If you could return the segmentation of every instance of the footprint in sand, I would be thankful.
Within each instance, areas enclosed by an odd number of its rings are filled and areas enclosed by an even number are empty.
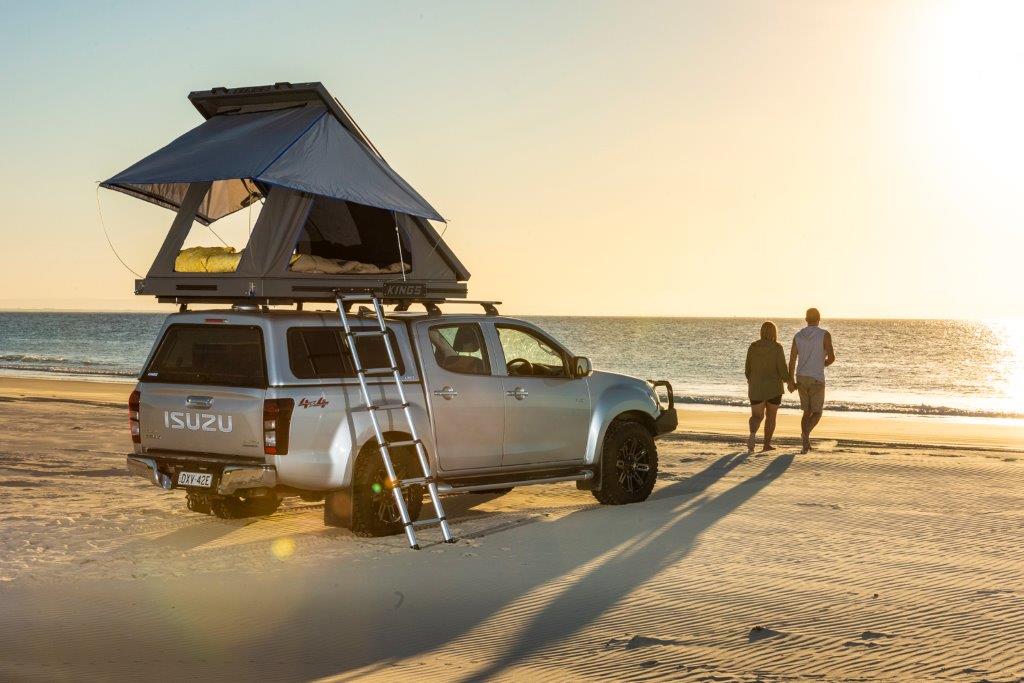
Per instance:
[[[655,646],[676,645],[679,641],[638,635],[635,635],[630,638],[612,639],[605,644],[605,649],[615,649],[632,650],[646,647]]]
[[[748,642],[757,642],[759,641],[786,635],[785,633],[774,630],[768,627],[759,625],[753,627],[748,634]]]
[[[827,508],[835,510],[842,510],[843,508],[838,504],[833,504],[813,502],[799,502],[795,505],[807,507],[812,507]]]
[[[881,632],[876,632],[868,630],[862,633],[859,640],[872,640],[886,638],[890,638],[894,637],[893,635]]]

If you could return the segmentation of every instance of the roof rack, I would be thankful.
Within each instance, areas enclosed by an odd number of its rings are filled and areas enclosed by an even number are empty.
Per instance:
[[[450,299],[442,297],[391,298],[378,296],[371,292],[344,293],[340,291],[339,296],[344,303],[346,311],[350,310],[353,304],[372,302],[375,297],[384,305],[394,305],[393,312],[407,312],[414,304],[423,306],[428,315],[442,315],[440,304],[464,304],[481,306],[487,315],[500,315],[497,306],[501,305],[502,301],[484,300]],[[272,305],[285,306],[294,305],[297,310],[303,310],[303,304],[311,301],[306,299],[241,298],[233,299],[193,297],[159,297],[159,303],[172,303],[178,305],[181,312],[187,311],[189,304],[229,304],[235,307],[264,307]],[[324,303],[321,299],[312,302]]]
[[[471,300],[459,299],[425,299],[423,300],[408,300],[399,302],[396,306],[394,310],[399,312],[409,310],[410,305],[415,304],[420,304],[424,306],[429,314],[441,314],[437,304],[464,304],[477,305],[481,306],[487,315],[499,315],[497,307],[503,303],[499,301]]]

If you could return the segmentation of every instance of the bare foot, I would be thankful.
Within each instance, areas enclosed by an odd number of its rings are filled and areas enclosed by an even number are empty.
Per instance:
[[[807,454],[811,450],[811,446],[809,438],[804,438],[802,443],[802,447],[801,454]]]
[[[763,448],[762,447],[762,452],[767,452],[775,450],[775,447],[771,446],[772,445],[765,444]]]
[[[755,449],[755,435],[751,434],[749,438],[747,443],[748,453],[753,453]]]

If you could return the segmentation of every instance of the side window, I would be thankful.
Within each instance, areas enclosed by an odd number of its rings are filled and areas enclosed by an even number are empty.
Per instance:
[[[428,332],[435,360],[440,367],[451,372],[463,374],[488,375],[490,371],[484,339],[479,325],[470,323],[442,325],[431,327]]]
[[[339,328],[290,328],[287,333],[287,342],[290,367],[294,376],[300,379],[323,379],[352,378],[356,376],[353,362],[346,343]],[[370,336],[357,338],[356,342],[363,368],[385,368],[389,366],[389,361],[383,338]],[[393,333],[389,332],[393,349],[396,351],[400,372],[404,373],[404,368]]]
[[[498,325],[497,329],[504,354],[509,376],[568,377],[565,361],[561,353],[542,337],[523,329]]]

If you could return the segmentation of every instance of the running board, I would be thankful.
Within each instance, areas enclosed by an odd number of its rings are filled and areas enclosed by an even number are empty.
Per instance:
[[[505,481],[483,484],[460,486],[454,486],[447,484],[438,484],[438,493],[447,494],[493,490],[523,486],[587,480],[592,479],[594,475],[593,471],[587,470],[573,475],[514,481]]]

